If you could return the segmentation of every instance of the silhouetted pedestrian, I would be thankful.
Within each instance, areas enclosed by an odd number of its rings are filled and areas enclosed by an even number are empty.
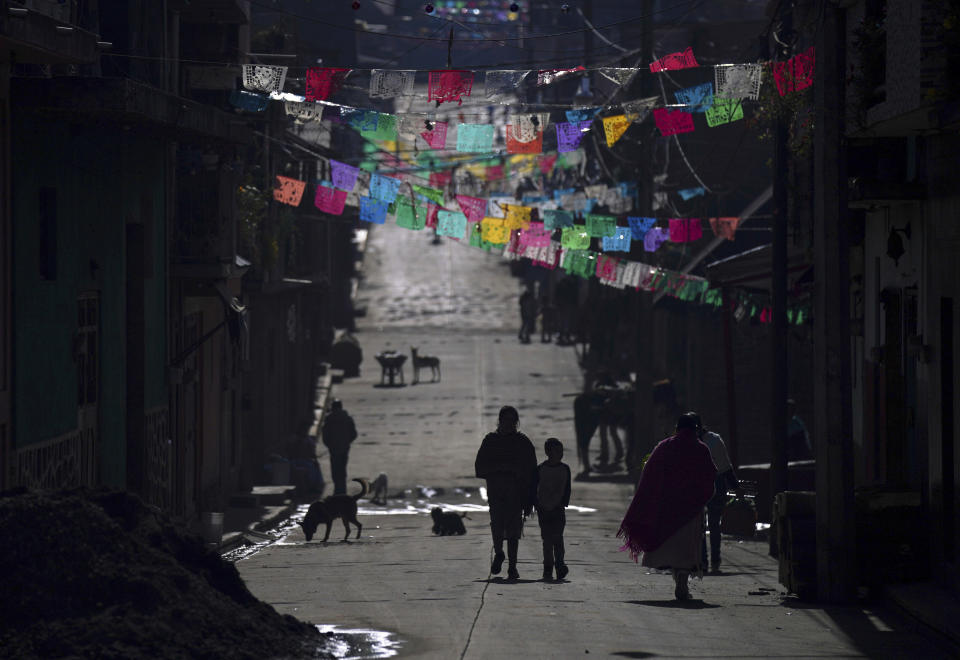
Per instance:
[[[688,579],[691,572],[702,575],[701,552],[704,506],[713,495],[716,470],[708,448],[698,438],[698,419],[695,413],[685,413],[678,418],[675,434],[656,445],[645,464],[633,499],[617,534],[626,541],[621,550],[628,550],[635,561],[642,552],[642,566],[660,569],[671,569],[675,582],[675,597],[679,600],[689,599]]]
[[[697,416],[697,422],[700,427],[699,438],[709,448],[717,473],[715,480],[713,497],[708,501],[706,509],[707,517],[707,528],[710,538],[710,566],[714,573],[719,572],[721,561],[721,522],[724,509],[726,505],[728,490],[739,492],[739,485],[725,445],[720,435],[702,426],[701,420]],[[707,560],[707,547],[705,539],[702,544],[702,552],[703,562],[706,567]]]
[[[503,406],[499,413],[497,430],[485,436],[476,457],[475,475],[486,480],[494,555],[490,569],[491,574],[499,574],[504,559],[503,540],[507,539],[507,555],[509,559],[508,578],[514,580],[519,577],[516,564],[519,544],[524,518],[530,514],[536,500],[537,476],[537,462],[535,449],[528,437],[518,431],[519,415],[515,407]]]
[[[334,484],[334,494],[346,494],[346,469],[350,446],[357,436],[354,420],[343,408],[341,401],[334,399],[331,404],[331,409],[323,422],[322,431],[322,439],[324,444],[330,452],[331,474]]]
[[[563,580],[569,572],[564,560],[565,554],[563,535],[565,524],[565,507],[569,505],[571,490],[571,472],[569,466],[562,462],[563,446],[559,439],[551,437],[545,442],[544,449],[548,459],[538,466],[537,512],[543,546],[543,580],[551,580],[555,567],[557,579]]]

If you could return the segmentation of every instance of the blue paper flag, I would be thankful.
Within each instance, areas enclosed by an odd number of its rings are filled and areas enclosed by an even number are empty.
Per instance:
[[[364,196],[360,196],[360,219],[364,221],[379,224],[384,224],[386,219],[389,204],[386,201]]]
[[[566,117],[568,122],[575,123],[585,121],[592,121],[597,114],[603,109],[599,107],[592,108],[583,108],[567,110],[565,112]]]
[[[705,189],[702,187],[694,187],[696,188],[683,189],[679,190],[678,193],[684,201],[691,199],[694,197],[706,194],[705,193]]]
[[[707,82],[702,84],[679,90],[675,92],[675,97],[678,103],[688,106],[682,109],[687,112],[694,112],[703,113],[713,105],[713,82]]]
[[[631,231],[633,240],[642,241],[649,229],[653,227],[656,221],[656,218],[650,217],[627,217]]]
[[[574,194],[577,190],[574,188],[568,188],[564,189],[555,189],[553,192],[553,200],[560,203],[561,197]]]
[[[261,112],[265,110],[269,102],[269,97],[251,92],[240,90],[233,90],[230,95],[230,101],[233,106],[243,110],[254,112]]]
[[[604,252],[614,251],[629,252],[631,248],[631,229],[624,227],[617,227],[616,232],[614,236],[602,236],[602,248]]]
[[[396,199],[401,182],[400,180],[373,173],[371,177],[370,186],[370,196],[374,198],[379,199],[391,203]]]

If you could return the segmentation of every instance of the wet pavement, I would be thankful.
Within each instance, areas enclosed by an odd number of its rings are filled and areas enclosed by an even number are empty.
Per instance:
[[[513,583],[489,574],[491,551],[480,480],[474,478],[473,462],[482,435],[493,429],[500,406],[508,403],[520,409],[521,429],[531,437],[541,458],[544,438],[554,435],[566,444],[565,461],[575,468],[571,394],[578,390],[581,378],[573,348],[537,343],[519,345],[515,326],[517,284],[500,258],[449,241],[432,247],[429,236],[388,225],[374,228],[359,297],[369,306],[357,333],[365,357],[360,376],[337,384],[335,394],[354,417],[360,434],[350,454],[349,476],[371,479],[384,472],[389,480],[387,505],[360,501],[361,539],[342,541],[342,525],[335,521],[330,542],[307,541],[291,522],[269,534],[275,537],[235,564],[253,593],[286,614],[340,630],[383,631],[400,657],[456,658],[617,656],[622,657],[949,657],[945,652],[910,630],[895,613],[873,607],[827,608],[805,604],[784,594],[764,541],[724,539],[724,572],[692,583],[693,601],[675,602],[671,577],[645,571],[620,550],[616,530],[632,494],[632,484],[615,474],[574,483],[565,536],[570,574],[564,581],[543,582],[537,520],[528,520],[520,547],[519,580]],[[412,345],[441,360],[442,382],[413,385],[409,359],[405,368],[406,387],[380,387],[380,370],[372,356],[386,348],[408,353]],[[429,511],[435,506],[468,514],[464,536],[434,536]],[[345,651],[347,657],[383,657],[371,646]]]

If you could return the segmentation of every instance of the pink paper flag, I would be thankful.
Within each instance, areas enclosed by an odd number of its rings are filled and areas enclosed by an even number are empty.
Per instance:
[[[446,122],[434,122],[431,130],[422,132],[420,134],[432,149],[445,149],[448,125]]]
[[[490,181],[499,180],[504,179],[504,169],[502,165],[498,165],[496,166],[488,166],[486,169],[486,179]]]
[[[794,91],[801,91],[809,87],[813,84],[815,68],[815,48],[811,47],[805,51],[796,55],[785,62],[772,62],[772,71],[780,97]]]
[[[467,70],[434,70],[429,72],[428,83],[428,101],[435,101],[439,103],[455,101],[462,105],[462,96],[470,96],[475,73]]]
[[[461,209],[467,218],[469,222],[480,222],[483,218],[486,211],[487,203],[485,199],[461,195],[457,195],[456,199]]]
[[[553,155],[541,157],[538,161],[538,165],[541,171],[545,176],[551,173],[558,157],[558,153]]]
[[[693,132],[695,129],[692,114],[681,110],[670,110],[666,108],[658,108],[653,110],[654,117],[656,125],[660,129],[663,136],[673,135],[680,133]]]
[[[606,255],[600,255],[597,260],[596,275],[599,278],[611,282],[616,281],[617,277],[617,269],[620,259]]]
[[[347,192],[330,187],[321,184],[317,186],[315,198],[315,205],[320,211],[334,215],[342,215],[347,197]]]
[[[438,219],[438,215],[440,208],[438,205],[431,203],[427,203],[427,214],[425,224],[425,228],[433,228],[437,227]]]
[[[519,239],[521,244],[530,247],[541,247],[549,245],[553,231],[545,229],[543,222],[531,222],[528,228],[521,231]]]
[[[690,68],[699,66],[693,54],[692,47],[688,47],[683,51],[669,54],[650,64],[650,72],[657,72]]]
[[[701,239],[703,235],[702,226],[700,218],[688,218],[688,241],[695,241]]]
[[[306,88],[305,95],[307,101],[325,100],[340,88],[351,71],[349,68],[337,68],[311,67],[306,70]]]
[[[429,176],[429,182],[431,187],[441,189],[445,188],[452,178],[452,171],[446,170],[442,171],[431,172]]]
[[[274,199],[281,203],[293,206],[299,206],[306,186],[306,182],[283,176],[277,175],[278,185],[273,191]]]
[[[672,218],[669,220],[670,242],[690,242],[702,238],[702,226],[699,218]]]

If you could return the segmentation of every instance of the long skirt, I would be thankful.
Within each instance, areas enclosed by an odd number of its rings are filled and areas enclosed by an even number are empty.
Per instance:
[[[701,543],[703,535],[703,516],[702,512],[696,515],[656,549],[642,554],[641,565],[657,569],[669,569],[689,571],[698,575],[702,573],[702,560]]]

